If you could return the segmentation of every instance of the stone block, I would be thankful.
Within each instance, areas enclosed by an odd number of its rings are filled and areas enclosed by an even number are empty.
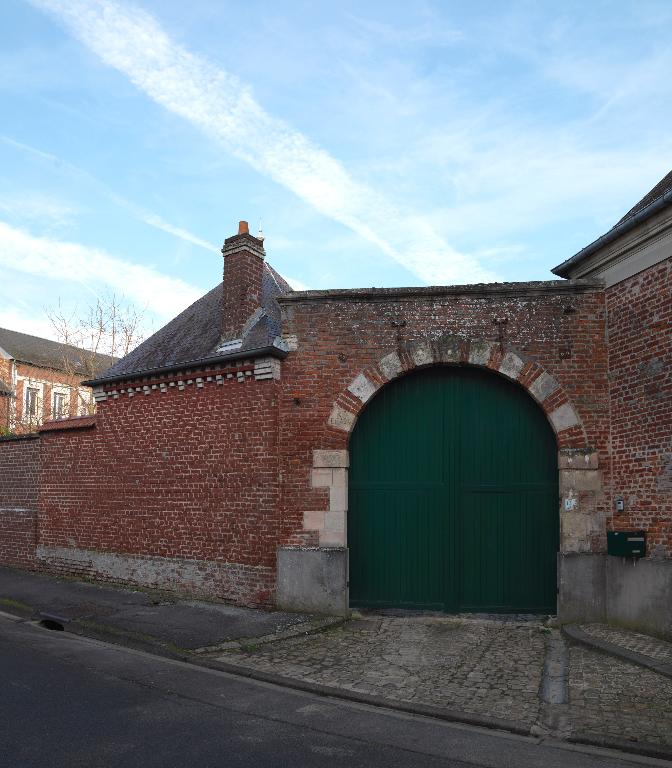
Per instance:
[[[605,556],[592,554],[563,554],[558,556],[558,579],[559,583],[558,618],[562,623],[577,622],[604,622],[606,617],[606,591]]]
[[[435,357],[438,362],[454,363],[460,361],[461,353],[461,342],[457,338],[448,336],[439,339],[435,346]]]
[[[348,495],[347,490],[347,485],[341,485],[333,484],[330,488],[330,496],[329,507],[331,511],[336,511],[338,510],[343,511],[347,510]]]
[[[519,356],[512,352],[507,352],[504,356],[500,365],[499,372],[511,379],[516,380],[522,370],[524,363]]]
[[[349,454],[347,450],[325,450],[317,449],[313,451],[313,468],[343,468],[349,466]]]
[[[323,517],[324,523],[323,527],[325,532],[334,532],[345,533],[346,527],[346,511],[329,511],[325,512]]]
[[[529,388],[529,391],[536,400],[541,403],[549,397],[554,392],[559,388],[559,384],[551,375],[544,371],[532,383]]]
[[[484,340],[477,340],[471,342],[469,353],[469,362],[474,365],[487,366],[490,358],[493,345],[492,343]]]
[[[597,469],[599,465],[599,457],[597,452],[591,450],[571,449],[562,449],[558,455],[558,465],[559,469]]]
[[[548,415],[557,433],[564,430],[580,424],[578,416],[571,405],[568,403],[564,403]]]
[[[348,387],[348,390],[363,403],[366,403],[376,391],[376,388],[374,384],[362,374],[359,374]]]
[[[601,471],[592,469],[561,469],[559,472],[559,480],[560,492],[563,494],[580,491],[592,491],[599,492],[602,488],[602,484]]]
[[[356,420],[356,415],[338,405],[334,405],[328,420],[328,425],[345,432],[350,432],[354,425]]]
[[[332,486],[347,489],[347,482],[348,474],[346,469],[342,468],[343,469],[332,469]]]
[[[348,604],[347,576],[348,570],[348,551],[343,548],[311,548],[287,547],[278,549],[277,558],[277,607],[283,609],[337,615],[348,615]]]
[[[311,484],[313,488],[323,488],[332,486],[333,474],[331,469],[321,468],[311,470]]]
[[[320,547],[344,547],[346,543],[345,538],[345,531],[332,531],[322,530],[319,535]]]
[[[325,511],[304,511],[303,516],[303,528],[308,531],[317,530],[322,530],[325,526]]]
[[[378,367],[384,376],[390,381],[400,375],[403,369],[399,356],[396,352],[393,352],[379,360]]]
[[[584,543],[588,543],[588,522],[586,516],[579,512],[563,512],[560,517],[561,523],[561,552],[574,551],[582,551]]]
[[[433,352],[431,346],[428,342],[422,342],[413,346],[410,351],[410,355],[415,365],[420,366],[432,364],[434,361]]]
[[[663,637],[672,640],[672,574],[672,559],[656,560],[646,558],[635,562],[608,556],[606,565],[607,589],[607,620],[616,624]]]

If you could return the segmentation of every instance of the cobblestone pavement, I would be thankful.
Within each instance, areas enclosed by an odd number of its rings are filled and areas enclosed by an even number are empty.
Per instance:
[[[570,651],[569,680],[570,714],[573,730],[607,735],[626,740],[664,744],[672,746],[672,680],[647,669],[579,646],[571,646]]]
[[[509,720],[532,729],[533,733],[566,737],[580,732],[672,746],[672,681],[656,673],[580,646],[567,647],[556,629],[548,629],[539,619],[419,615],[387,615],[369,615],[322,633],[229,652],[218,656],[222,661],[265,672],[391,699]]]
[[[583,624],[578,627],[587,634],[641,654],[657,661],[672,663],[672,643],[632,631],[613,627],[603,624]]]
[[[344,627],[319,634],[269,645],[249,652],[222,656],[223,660],[260,670],[392,699],[429,705],[512,720],[531,726],[539,716],[539,691],[545,655],[545,631],[539,623],[410,616],[406,617],[373,617],[352,621]]]

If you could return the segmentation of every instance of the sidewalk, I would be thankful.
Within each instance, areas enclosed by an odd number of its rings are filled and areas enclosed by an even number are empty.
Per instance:
[[[210,650],[239,647],[250,643],[259,644],[281,638],[318,630],[342,620],[304,614],[269,611],[235,607],[221,603],[184,599],[158,592],[125,589],[65,579],[0,567],[0,611],[38,621],[45,619],[72,632],[180,658]]]
[[[672,661],[672,643],[599,624],[551,628],[539,616],[453,616],[390,612],[364,614],[344,623],[341,619],[231,607],[225,604],[181,599],[159,593],[114,588],[0,568],[0,611],[32,620],[49,619],[69,631],[308,691],[449,720],[619,749],[672,760]]]

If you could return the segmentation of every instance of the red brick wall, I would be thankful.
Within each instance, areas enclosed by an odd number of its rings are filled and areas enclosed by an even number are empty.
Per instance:
[[[13,437],[0,439],[0,565],[33,568],[35,563],[36,529],[39,470],[39,439],[32,437]]]
[[[613,497],[621,496],[625,502],[625,514],[615,516],[609,522],[611,527],[617,529],[644,529],[648,531],[649,554],[672,556],[672,259],[668,259],[614,286],[607,290],[610,385],[612,411]]]
[[[596,449],[605,486],[609,481],[608,441],[609,419],[604,294],[600,288],[566,288],[546,291],[523,287],[518,294],[479,291],[476,286],[451,294],[412,297],[340,298],[336,295],[327,300],[282,300],[286,335],[296,335],[298,350],[290,354],[283,366],[283,388],[280,408],[283,469],[282,528],[283,544],[316,544],[316,535],[302,532],[303,511],[328,509],[328,489],[311,489],[309,483],[313,449],[347,449],[348,434],[326,426],[333,404],[357,374],[375,365],[382,357],[412,341],[435,340],[447,333],[466,341],[474,339],[499,340],[499,328],[494,319],[506,319],[503,339],[506,347],[539,364],[559,382],[581,417],[587,433],[571,430],[572,445]],[[590,502],[595,515],[606,515],[604,496],[592,494]],[[607,543],[604,531],[593,537],[592,551],[603,551]]]
[[[175,558],[191,562],[213,562],[220,565],[220,575],[208,589],[213,594],[239,602],[270,603],[275,577],[275,557],[278,523],[277,384],[274,380],[256,381],[250,375],[239,382],[235,377],[218,384],[214,381],[167,389],[112,397],[99,404],[95,428],[42,433],[43,455],[40,544],[47,551],[56,548],[119,553],[139,557]],[[73,570],[74,566],[61,558],[45,557],[51,565]]]

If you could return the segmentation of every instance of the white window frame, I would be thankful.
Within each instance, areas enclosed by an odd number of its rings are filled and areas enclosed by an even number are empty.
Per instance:
[[[61,419],[70,417],[71,398],[71,387],[54,385],[52,386],[51,401],[51,419]],[[58,396],[64,398],[64,406],[62,412],[57,414],[56,405],[56,397]]]
[[[93,391],[87,387],[78,387],[76,391],[77,401],[76,416],[86,416],[91,414],[91,406],[93,402]]]
[[[38,425],[42,423],[44,415],[44,385],[40,382],[31,381],[30,379],[24,379],[23,406],[23,410],[22,419],[24,424],[33,424]],[[36,414],[32,416],[29,411],[29,391],[37,391]]]

